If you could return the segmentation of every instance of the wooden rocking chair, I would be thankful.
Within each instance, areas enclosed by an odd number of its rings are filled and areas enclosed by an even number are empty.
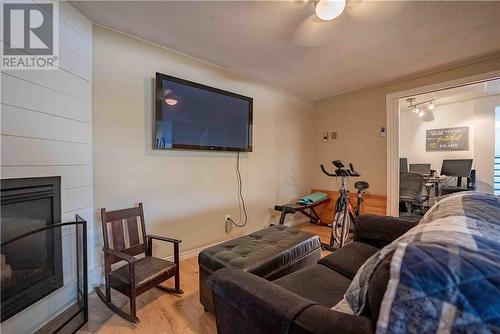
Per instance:
[[[104,247],[105,294],[96,286],[95,291],[102,301],[114,312],[128,321],[135,323],[140,321],[136,316],[136,297],[154,287],[160,288],[168,292],[179,294],[184,293],[180,288],[179,261],[179,240],[153,235],[146,235],[142,202],[136,207],[114,211],[106,211],[105,207],[101,211]],[[173,243],[174,249],[174,262],[167,261],[152,256],[152,239]],[[129,297],[130,303],[130,315],[111,303],[111,287]],[[160,283],[175,276],[175,285],[174,289],[161,286]],[[112,265],[123,260],[128,263],[112,271]],[[142,254],[146,255],[140,259],[134,256]],[[110,238],[112,242],[112,248],[110,244]]]

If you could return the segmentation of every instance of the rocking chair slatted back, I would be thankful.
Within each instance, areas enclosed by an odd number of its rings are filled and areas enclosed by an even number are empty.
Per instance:
[[[145,253],[147,248],[143,208],[142,202],[137,207],[113,211],[106,211],[106,209],[101,209],[103,237],[104,247],[113,249],[127,254],[133,256]],[[109,266],[122,260],[117,257],[112,255],[106,255],[108,260],[106,264]]]
[[[128,218],[126,219],[127,223],[127,227],[129,238],[129,242],[131,246],[134,246],[140,244],[139,234],[137,222],[137,217],[132,217],[134,218]]]

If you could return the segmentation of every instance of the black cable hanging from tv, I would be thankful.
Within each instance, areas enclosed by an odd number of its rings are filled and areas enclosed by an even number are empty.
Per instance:
[[[232,218],[228,218],[229,221],[237,227],[241,228],[245,226],[246,225],[248,221],[248,217],[245,204],[244,198],[242,194],[242,179],[239,166],[240,162],[240,152],[237,152],[237,158],[236,169],[238,181],[238,190],[239,198],[241,199],[242,207],[244,215],[244,222],[243,224],[239,224],[235,222]]]

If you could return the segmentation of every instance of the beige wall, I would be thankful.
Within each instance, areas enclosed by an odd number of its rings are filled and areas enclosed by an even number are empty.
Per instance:
[[[380,128],[386,125],[386,94],[457,79],[500,69],[500,55],[498,57],[480,62],[423,76],[409,80],[401,81],[377,87],[344,94],[319,101],[316,106],[315,121],[315,154],[314,175],[312,181],[314,187],[318,187],[334,189],[338,188],[334,179],[324,176],[317,166],[335,159],[342,159],[346,161],[352,161],[363,176],[362,178],[370,183],[370,193],[384,195],[386,194],[386,138],[380,136]],[[321,133],[329,131],[337,131],[338,139],[322,144]]]
[[[310,147],[313,127],[312,114],[313,104],[309,102],[203,62],[100,27],[94,27],[93,116],[93,133],[94,205],[96,210],[102,207],[113,209],[128,207],[140,201],[144,202],[148,232],[179,238],[183,240],[181,251],[199,248],[239,234],[256,230],[270,224],[271,209],[275,204],[299,197],[310,189],[309,177],[312,158]],[[238,219],[237,183],[235,171],[236,153],[173,151],[152,151],[151,147],[154,81],[156,71],[254,97],[254,114],[253,152],[242,154],[241,169],[243,180],[243,191],[249,214],[249,225],[244,229],[233,229],[231,236],[224,233],[224,218],[227,213]],[[160,249],[160,255],[167,255],[167,249]]]
[[[495,133],[495,107],[500,104],[500,95],[473,99],[466,101],[437,106],[434,111],[435,120],[431,122],[423,122],[420,117],[408,111],[403,111],[400,115],[400,157],[406,157],[409,163],[431,163],[431,168],[440,172],[443,159],[473,159],[473,167],[477,173],[477,186],[479,191],[493,193]],[[461,126],[469,126],[469,149],[465,151],[445,151],[427,152],[425,146],[426,130]]]

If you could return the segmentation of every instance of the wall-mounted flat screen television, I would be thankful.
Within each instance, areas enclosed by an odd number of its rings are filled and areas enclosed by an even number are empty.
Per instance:
[[[231,151],[252,152],[252,117],[253,99],[245,96],[159,73],[156,73],[156,102],[153,137],[153,149],[165,150],[174,149]]]

